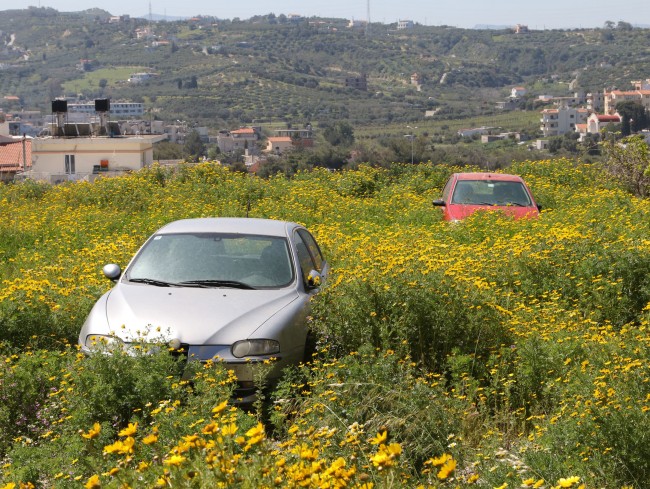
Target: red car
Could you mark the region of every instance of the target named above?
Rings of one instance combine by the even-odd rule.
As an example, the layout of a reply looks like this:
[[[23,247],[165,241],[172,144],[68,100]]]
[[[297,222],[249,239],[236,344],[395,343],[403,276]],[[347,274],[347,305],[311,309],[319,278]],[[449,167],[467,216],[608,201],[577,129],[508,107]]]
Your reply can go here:
[[[439,206],[443,208],[443,219],[449,221],[457,221],[465,218],[477,211],[484,210],[496,210],[504,212],[516,219],[524,217],[537,217],[541,208],[535,201],[529,189],[521,177],[516,175],[495,173],[477,173],[456,173],[452,175],[444,187],[442,199],[432,201],[434,206]]]

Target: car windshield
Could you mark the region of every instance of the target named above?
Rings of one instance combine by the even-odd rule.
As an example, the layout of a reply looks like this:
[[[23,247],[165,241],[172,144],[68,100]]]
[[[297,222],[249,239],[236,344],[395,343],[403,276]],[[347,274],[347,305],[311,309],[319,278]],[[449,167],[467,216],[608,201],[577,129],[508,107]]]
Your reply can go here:
[[[286,239],[279,237],[233,234],[207,233],[194,234],[184,233],[182,234],[162,234],[152,237],[134,259],[126,274],[126,279],[132,282],[161,286],[211,287],[259,288],[276,288],[288,285],[293,279],[293,268]]]
[[[503,206],[510,205],[526,207],[532,206],[532,201],[525,187],[521,182],[515,181],[483,180],[459,180],[456,184],[451,201],[452,204],[489,205]]]

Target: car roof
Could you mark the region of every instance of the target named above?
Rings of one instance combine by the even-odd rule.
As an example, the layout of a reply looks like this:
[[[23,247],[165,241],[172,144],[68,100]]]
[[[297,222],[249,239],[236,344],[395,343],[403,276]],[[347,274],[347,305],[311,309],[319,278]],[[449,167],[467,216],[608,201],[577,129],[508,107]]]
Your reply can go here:
[[[299,227],[299,225],[292,222],[268,219],[250,218],[219,217],[217,218],[196,218],[179,220],[168,223],[157,231],[156,234],[191,233],[211,232],[273,236],[286,237],[293,228]]]
[[[452,176],[458,180],[486,180],[509,181],[514,181],[523,182],[523,180],[520,176],[511,174],[498,173],[486,172],[467,172],[465,173],[456,173]]]

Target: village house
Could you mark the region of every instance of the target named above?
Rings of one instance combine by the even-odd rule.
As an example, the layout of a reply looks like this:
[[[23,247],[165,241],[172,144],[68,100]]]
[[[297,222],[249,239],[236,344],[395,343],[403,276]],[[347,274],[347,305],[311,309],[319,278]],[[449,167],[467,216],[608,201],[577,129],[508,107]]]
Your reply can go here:
[[[147,136],[87,137],[38,137],[31,140],[31,169],[22,174],[26,178],[56,183],[67,181],[85,180],[92,181],[99,176],[114,176],[141,169],[153,163],[153,144],[167,137],[163,135],[145,135]]]
[[[292,146],[297,147],[309,148],[314,146],[314,142],[313,133],[310,125],[305,128],[294,129],[292,128],[276,130],[275,133],[275,137],[289,137],[292,141]]]
[[[604,112],[607,114],[614,114],[618,103],[626,101],[631,101],[640,103],[646,110],[650,110],[650,89],[634,89],[636,90],[629,91],[613,90],[604,92]],[[640,84],[637,86],[644,86],[646,85]]]
[[[267,138],[267,145],[265,149],[266,152],[280,155],[285,153],[289,150],[293,150],[293,141],[291,137],[285,136],[275,136]]]
[[[491,130],[496,128],[483,126],[476,128],[471,128],[459,129],[457,132],[458,136],[463,137],[472,137],[476,135],[483,135],[488,134]]]
[[[522,97],[528,93],[527,89],[524,87],[518,86],[512,88],[510,97],[514,99],[517,99]]]
[[[358,76],[345,77],[345,86],[351,88],[359,90],[366,91],[368,87],[367,86],[367,78],[366,74],[362,74]]]
[[[413,29],[414,27],[414,22],[411,20],[399,20],[397,24],[397,30],[402,30]]]
[[[621,123],[621,118],[619,114],[600,114],[592,113],[587,120],[587,127],[586,132],[592,134],[599,134],[602,129],[609,125]]]
[[[577,124],[584,124],[590,112],[586,109],[563,106],[560,107],[552,109],[546,109],[541,112],[541,124],[540,129],[545,137],[562,135],[569,132],[574,132]]]
[[[26,137],[19,138],[4,136],[0,136],[0,182],[6,182],[14,180],[15,176],[24,172],[31,168],[31,139]]]
[[[243,127],[238,129],[230,131],[220,131],[217,137],[217,144],[221,153],[229,153],[238,150],[249,150],[249,152],[253,153],[257,142],[260,138],[259,128],[247,127]]]

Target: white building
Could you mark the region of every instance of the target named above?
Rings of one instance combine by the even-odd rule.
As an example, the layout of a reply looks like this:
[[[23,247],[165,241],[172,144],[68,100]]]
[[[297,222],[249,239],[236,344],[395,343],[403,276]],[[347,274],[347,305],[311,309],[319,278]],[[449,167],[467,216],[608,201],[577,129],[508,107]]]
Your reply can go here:
[[[545,137],[561,135],[570,132],[575,132],[577,124],[585,124],[589,113],[587,109],[562,106],[555,109],[546,109],[541,112],[542,116],[540,121],[541,125],[540,129]]]
[[[414,26],[414,22],[411,20],[399,20],[397,24],[397,29],[399,30],[412,29]]]
[[[113,176],[140,169],[153,164],[153,144],[166,138],[164,135],[146,135],[135,137],[56,137],[34,138],[31,144],[31,157],[32,163],[31,170],[22,175],[27,178],[55,183],[66,181],[87,180],[91,181],[100,176]]]
[[[119,118],[141,118],[144,114],[144,103],[128,102],[116,102],[110,101],[109,113]],[[67,106],[69,113],[77,114],[96,115],[95,101],[90,103],[69,103]]]
[[[587,132],[593,134],[599,134],[602,129],[607,126],[611,124],[616,124],[621,123],[621,117],[617,114],[609,115],[611,114],[600,114],[592,113],[587,120]]]
[[[128,80],[129,83],[134,84],[138,84],[147,81],[156,76],[158,74],[145,72],[146,73],[135,73],[131,74]]]
[[[496,128],[483,126],[476,128],[467,128],[458,130],[457,133],[460,137],[472,137],[476,135],[483,135],[488,134],[491,130]]]
[[[510,97],[513,98],[520,98],[525,95],[526,95],[528,91],[525,87],[518,86],[512,88]]]

